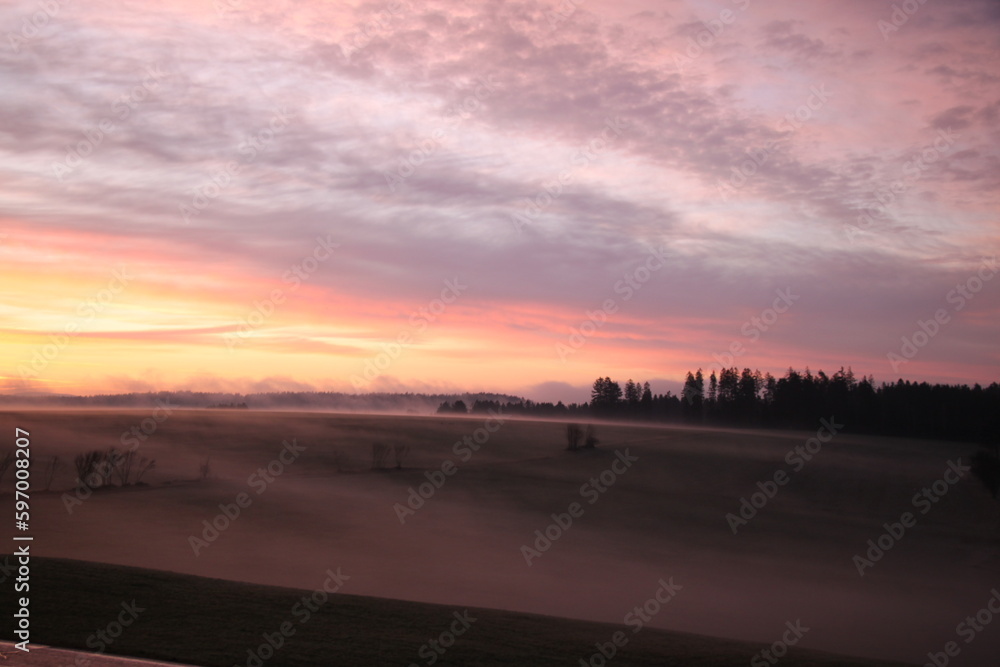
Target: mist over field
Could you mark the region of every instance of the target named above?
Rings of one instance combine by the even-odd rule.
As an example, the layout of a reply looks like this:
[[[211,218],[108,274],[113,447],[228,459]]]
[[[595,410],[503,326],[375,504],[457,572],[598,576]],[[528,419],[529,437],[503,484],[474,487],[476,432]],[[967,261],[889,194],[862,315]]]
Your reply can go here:
[[[682,589],[649,623],[653,627],[770,643],[780,638],[786,620],[810,627],[801,646],[859,656],[915,662],[953,638],[955,623],[984,605],[1000,573],[996,536],[1000,507],[968,472],[923,514],[911,497],[944,476],[950,461],[969,461],[970,445],[857,436],[839,431],[809,462],[793,452],[816,433],[699,429],[619,424],[599,424],[597,449],[567,452],[563,423],[491,418],[387,417],[177,409],[159,425],[138,451],[158,462],[137,487],[101,489],[81,500],[66,468],[52,480],[52,492],[37,494],[35,555],[73,558],[305,589],[316,589],[328,567],[350,576],[344,592],[460,606],[475,605],[621,624],[668,579]],[[150,412],[100,410],[53,413],[33,411],[3,416],[44,437],[36,442],[36,461],[112,445]],[[860,576],[854,559],[907,509],[919,517],[898,543]],[[734,535],[728,516],[780,470],[791,477]],[[522,547],[538,548],[537,537],[575,501],[584,509],[547,549],[526,556]],[[400,469],[371,470],[372,444],[409,445]],[[963,652],[964,664],[980,664],[1000,646],[997,636],[985,633]],[[411,490],[434,479],[444,480],[428,499],[407,505]],[[251,498],[235,519],[222,522],[220,504],[235,507],[240,492]],[[474,452],[476,430],[495,429]],[[212,469],[208,479],[197,480],[206,457]],[[229,526],[215,534],[205,527],[212,521]],[[283,443],[295,443],[280,466]]]

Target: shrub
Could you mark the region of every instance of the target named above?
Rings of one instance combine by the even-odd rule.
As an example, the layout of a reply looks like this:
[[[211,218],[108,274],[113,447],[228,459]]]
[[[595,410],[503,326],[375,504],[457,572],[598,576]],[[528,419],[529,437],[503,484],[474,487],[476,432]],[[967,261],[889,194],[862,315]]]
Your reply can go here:
[[[156,462],[131,450],[123,452],[113,448],[106,451],[94,450],[78,455],[74,460],[79,485],[94,489],[109,485],[113,477],[118,479],[120,486],[138,484],[145,473],[149,470],[155,468]]]
[[[581,428],[578,424],[568,424],[566,428],[567,446],[568,450],[573,451],[578,450],[580,442],[583,436],[583,432]]]
[[[81,454],[75,457],[74,462],[77,474],[78,484],[82,487],[98,488],[108,483],[111,473],[111,466],[107,460],[107,453],[99,450],[93,450]]]

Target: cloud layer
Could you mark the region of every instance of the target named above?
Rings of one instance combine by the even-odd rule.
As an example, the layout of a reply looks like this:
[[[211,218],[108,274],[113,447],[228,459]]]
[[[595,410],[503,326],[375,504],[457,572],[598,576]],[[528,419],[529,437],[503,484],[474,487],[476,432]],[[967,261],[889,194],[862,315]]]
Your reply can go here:
[[[628,2],[340,3],[175,2],[152,9],[138,2],[56,3],[15,2],[0,9],[6,42],[0,46],[0,161],[3,294],[0,369],[7,390],[104,391],[128,381],[194,388],[208,376],[257,382],[272,376],[332,389],[426,386],[514,391],[551,382],[585,385],[598,374],[675,382],[687,370],[719,363],[738,344],[731,363],[780,373],[788,364],[853,368],[882,380],[905,378],[985,383],[997,379],[1000,287],[985,263],[997,253],[1000,12],[992,2],[927,3],[906,15],[887,3]],[[795,296],[783,313],[773,304],[782,289]],[[947,316],[931,336],[925,332],[939,309]],[[903,338],[922,344],[907,358]],[[111,284],[123,267],[131,279]]]

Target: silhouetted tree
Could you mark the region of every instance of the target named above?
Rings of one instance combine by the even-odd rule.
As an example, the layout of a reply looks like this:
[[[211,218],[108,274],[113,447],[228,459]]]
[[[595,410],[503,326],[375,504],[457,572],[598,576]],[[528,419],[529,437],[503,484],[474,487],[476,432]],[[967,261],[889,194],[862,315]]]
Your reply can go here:
[[[700,368],[693,376],[691,372],[687,373],[686,380],[682,392],[682,411],[686,420],[691,421],[695,421],[700,420],[703,414],[704,386],[704,382],[701,370]]]
[[[626,383],[624,391],[624,398],[629,407],[634,409],[638,406],[641,396],[641,388],[630,378]]]
[[[851,368],[841,368],[830,376],[821,369],[814,374],[808,367],[802,373],[790,367],[781,378],[746,368],[742,370],[732,367],[713,372],[706,397],[702,372],[687,373],[681,396],[653,394],[647,381],[640,392],[638,383],[626,382],[625,401],[619,384],[608,377],[595,379],[589,404],[553,405],[549,403],[507,403],[503,411],[515,414],[547,416],[563,414],[607,418],[634,418],[638,416],[659,421],[688,421],[778,428],[815,428],[818,418],[834,416],[838,421],[848,424],[853,432],[973,441],[988,444],[1000,444],[1000,385],[931,385],[900,380],[879,385],[869,376],[856,377]],[[634,402],[638,392],[638,409]]]
[[[643,383],[643,390],[640,399],[640,411],[643,418],[648,419],[652,416],[653,406],[653,398],[649,382],[648,381]]]
[[[604,379],[599,378],[594,382],[591,398],[591,408],[595,414],[603,416],[611,416],[619,406],[622,396],[622,391],[620,385],[606,376]]]

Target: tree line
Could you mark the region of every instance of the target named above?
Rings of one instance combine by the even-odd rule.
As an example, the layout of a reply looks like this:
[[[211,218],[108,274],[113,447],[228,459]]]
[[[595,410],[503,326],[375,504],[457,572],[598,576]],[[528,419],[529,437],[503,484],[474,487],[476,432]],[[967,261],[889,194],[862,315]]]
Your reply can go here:
[[[622,385],[608,377],[595,379],[589,403],[539,403],[528,400],[510,401],[476,400],[470,408],[460,401],[458,409],[446,402],[439,409],[440,413],[485,413],[491,409],[524,416],[639,420],[704,425],[773,428],[814,429],[819,418],[832,416],[856,433],[971,441],[994,445],[1000,442],[1000,385],[947,385],[905,381],[876,384],[873,377],[856,378],[852,370],[842,368],[830,375],[821,370],[814,374],[807,368],[801,372],[791,368],[780,378],[761,371],[735,367],[712,372],[706,379],[702,370],[687,373],[681,393],[654,394],[648,382],[640,384],[630,379]]]

